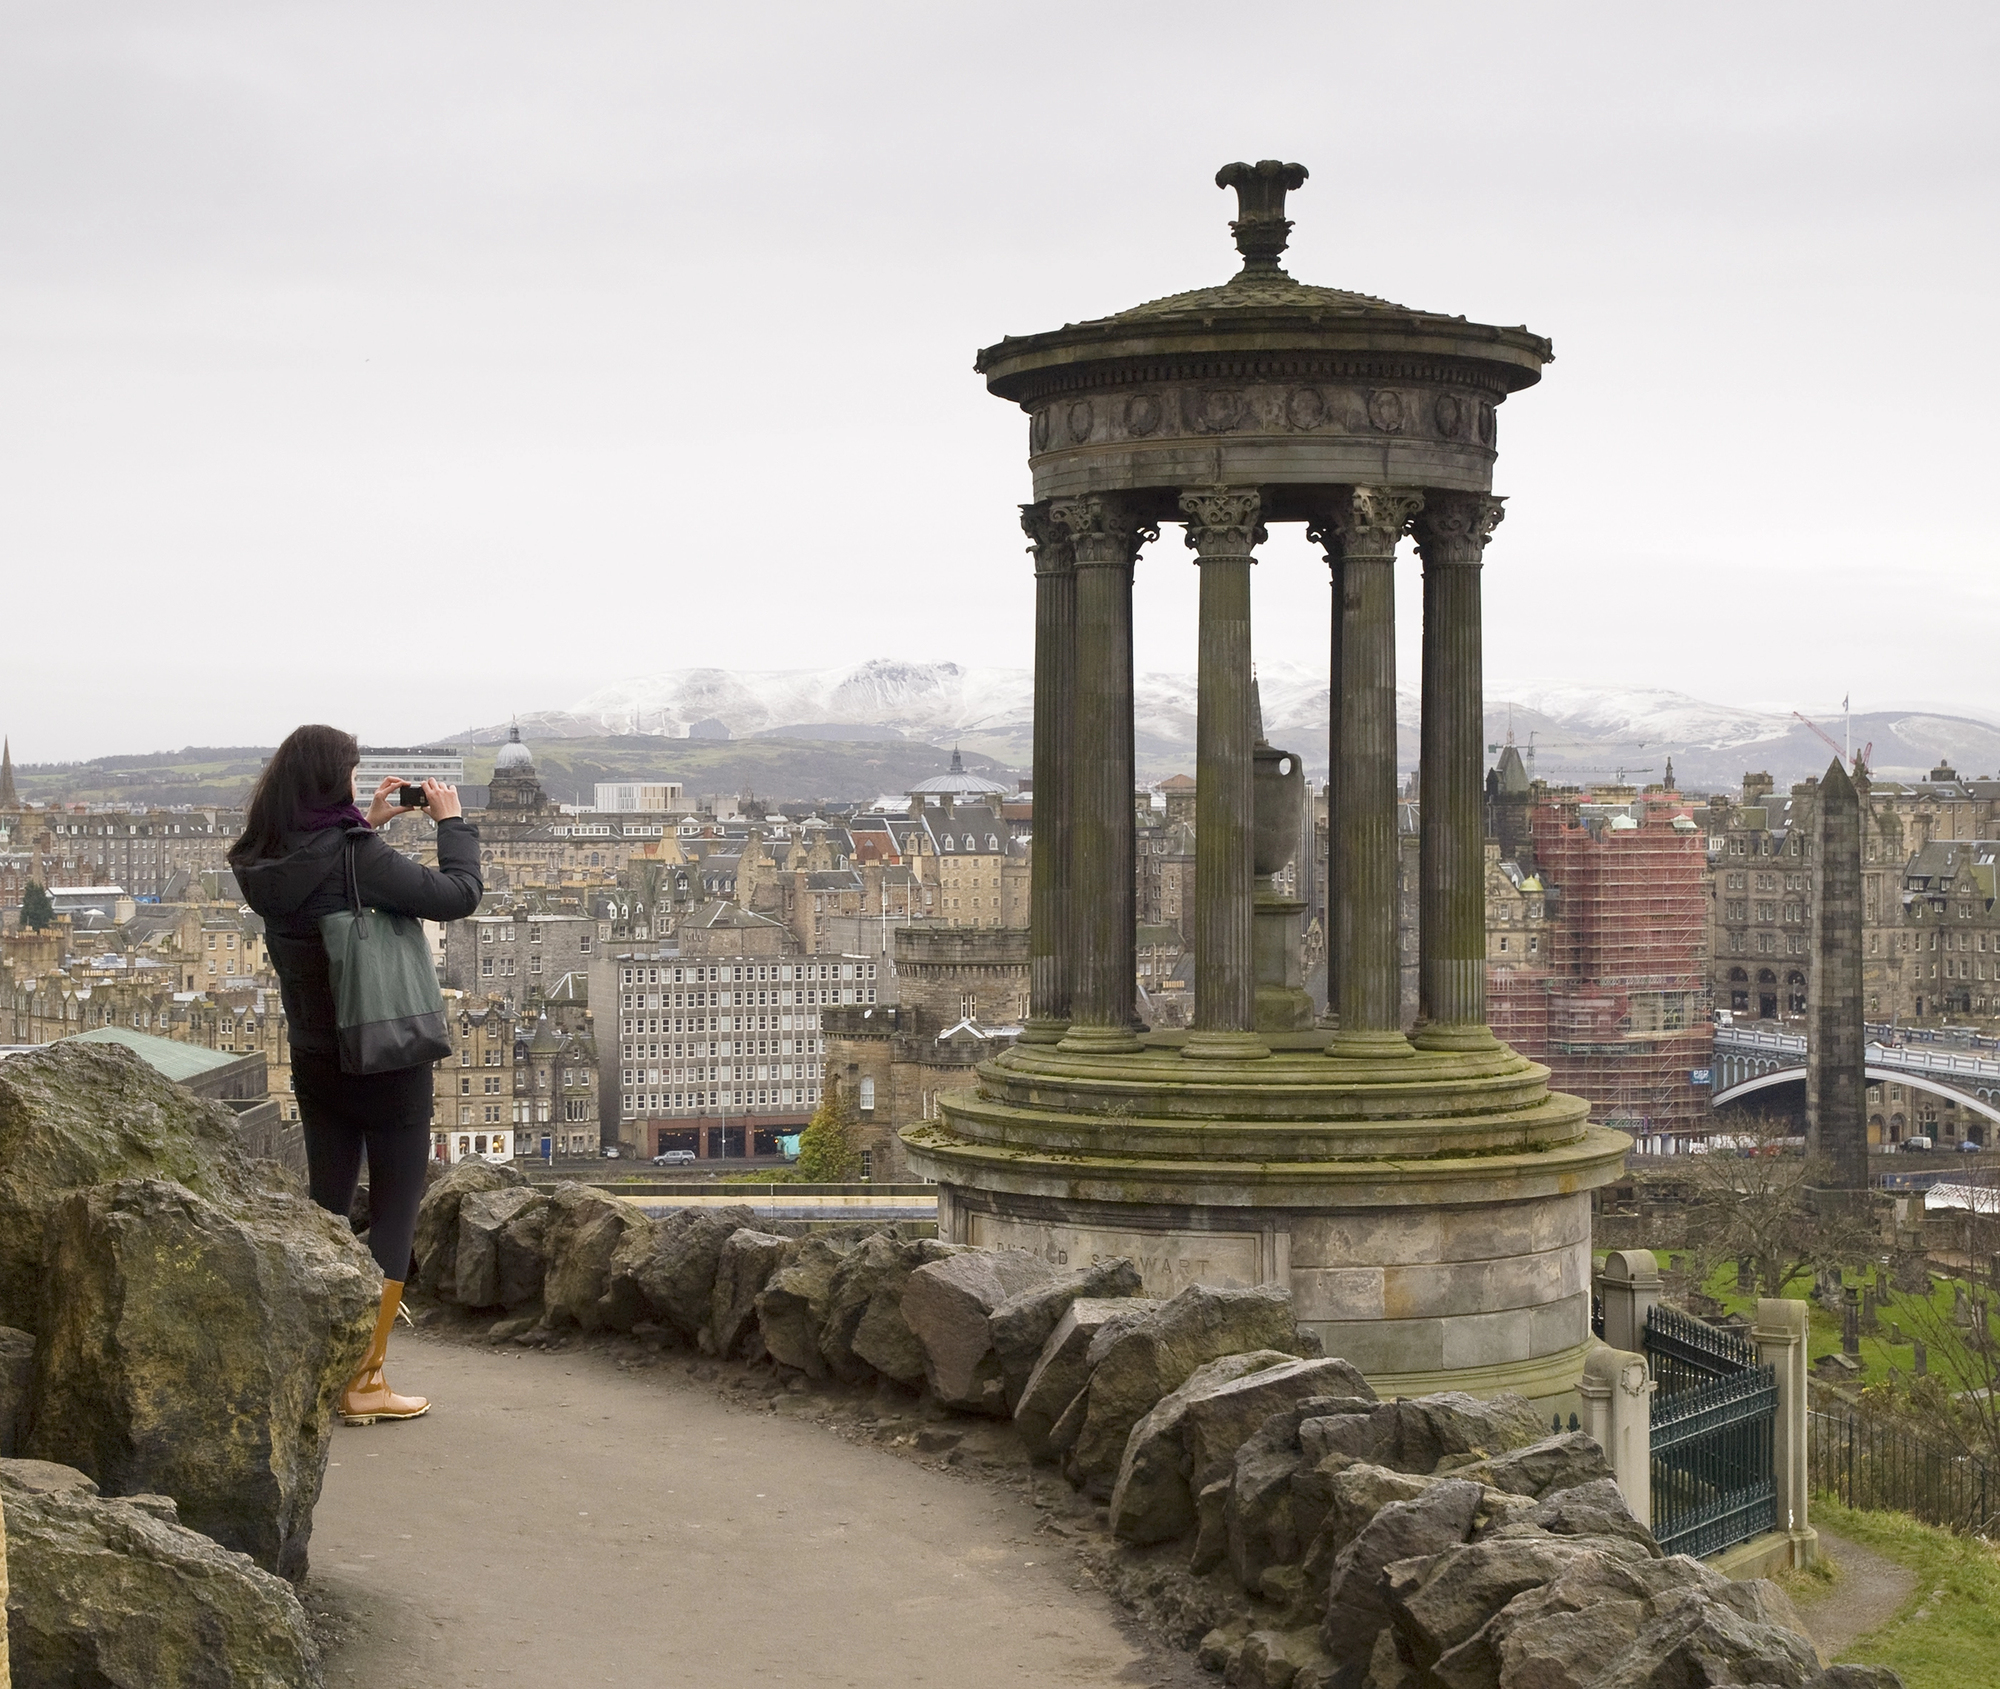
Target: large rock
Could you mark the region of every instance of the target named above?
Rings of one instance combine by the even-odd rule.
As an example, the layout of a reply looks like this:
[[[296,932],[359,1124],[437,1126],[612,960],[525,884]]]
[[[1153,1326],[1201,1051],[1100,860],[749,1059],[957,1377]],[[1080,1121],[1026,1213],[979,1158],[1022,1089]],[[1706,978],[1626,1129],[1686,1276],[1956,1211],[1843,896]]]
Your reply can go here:
[[[1439,1480],[1411,1500],[1390,1501],[1340,1550],[1333,1563],[1322,1637],[1328,1652],[1337,1660],[1366,1660],[1371,1656],[1377,1636],[1391,1619],[1383,1573],[1393,1563],[1436,1554],[1467,1539],[1483,1494],[1479,1486],[1462,1480]]]
[[[81,1472],[67,1483],[41,1463],[0,1460],[0,1501],[7,1544],[7,1618],[13,1680],[22,1689],[75,1685],[112,1689],[316,1689],[321,1680],[305,1613],[289,1584],[174,1520],[173,1502],[160,1495],[106,1500]]]
[[[1643,1547],[1622,1539],[1523,1537],[1475,1542],[1447,1549],[1406,1582],[1390,1579],[1389,1601],[1408,1654],[1426,1672],[1438,1666],[1442,1657],[1460,1651],[1445,1679],[1455,1684],[1498,1683],[1499,1663],[1484,1640],[1473,1657],[1463,1649],[1516,1596],[1548,1584],[1579,1561],[1644,1557]]]
[[[1237,1448],[1212,1552],[1218,1563],[1224,1557],[1246,1590],[1258,1591],[1265,1569],[1299,1561],[1316,1536],[1333,1501],[1333,1475],[1354,1461],[1343,1459],[1308,1462],[1302,1452],[1300,1429],[1307,1422],[1354,1414],[1365,1420],[1377,1407],[1371,1397],[1307,1397],[1273,1413]],[[1337,1545],[1324,1554],[1329,1563]]]
[[[1396,1448],[1393,1464],[1406,1471],[1431,1472],[1449,1457],[1495,1455],[1546,1439],[1549,1435],[1536,1408],[1519,1395],[1504,1394],[1488,1399],[1461,1392],[1444,1392],[1395,1402]]]
[[[167,1180],[127,1180],[72,1194],[50,1216],[40,1346],[28,1413],[27,1454],[81,1468],[111,1493],[159,1492],[175,1497],[185,1522],[286,1577],[301,1577],[332,1429],[335,1398],[366,1350],[379,1298],[380,1272],[343,1221],[298,1198],[267,1194],[255,1216],[238,1218]]]
[[[1037,1256],[1021,1249],[972,1249],[916,1270],[904,1287],[900,1311],[924,1350],[926,1378],[935,1397],[946,1406],[1004,1417],[1009,1412],[999,1359],[994,1351],[990,1323],[992,1312],[1024,1292],[1048,1287],[1058,1276],[1054,1268]]]
[[[1539,1498],[1579,1486],[1616,1478],[1600,1445],[1585,1432],[1571,1432],[1538,1440],[1493,1457],[1450,1468],[1453,1474],[1517,1495]]]
[[[1620,1538],[1638,1544],[1654,1557],[1660,1557],[1662,1552],[1649,1526],[1634,1515],[1616,1481],[1607,1477],[1550,1493],[1517,1517],[1522,1525],[1561,1536]]]
[[[842,1262],[860,1246],[853,1240],[814,1235],[802,1240],[787,1261],[774,1273],[756,1301],[758,1326],[768,1353],[781,1364],[816,1378],[827,1376],[819,1345],[819,1334],[830,1304],[834,1274]]]
[[[1142,1298],[1078,1298],[1069,1304],[1048,1337],[1015,1406],[1014,1421],[1031,1459],[1051,1459],[1058,1451],[1051,1440],[1054,1425],[1079,1398],[1090,1378],[1089,1352],[1095,1338],[1114,1325],[1124,1330],[1163,1304]]]
[[[856,1360],[895,1382],[912,1387],[925,1383],[926,1363],[924,1348],[905,1316],[901,1307],[911,1274],[919,1268],[961,1252],[966,1246],[920,1238],[900,1241],[902,1247],[911,1251],[903,1257],[903,1269],[884,1275],[874,1287],[848,1344]]]
[[[238,1211],[254,1201],[260,1185],[229,1110],[178,1087],[122,1045],[64,1041],[0,1062],[0,1324],[35,1331],[40,1307],[43,1226],[50,1208],[73,1190],[127,1178],[168,1179],[225,1208]]]
[[[1571,1558],[1553,1578],[1510,1599],[1480,1630],[1436,1661],[1431,1677],[1446,1689],[1590,1689],[1636,1641],[1653,1620],[1691,1592],[1712,1599],[1753,1625],[1797,1629],[1797,1617],[1775,1586],[1732,1582],[1705,1564],[1684,1556],[1655,1558],[1626,1538],[1623,1553],[1585,1554]],[[1723,1676],[1721,1683],[1745,1681]]]
[[[649,1255],[654,1223],[636,1207],[593,1187],[566,1183],[554,1192],[545,1235],[546,1267],[543,1291],[546,1317],[551,1324],[567,1321],[587,1330],[629,1329],[644,1312],[644,1304],[631,1277],[632,1267]],[[617,1259],[629,1239],[630,1247],[623,1261]]]
[[[1301,1346],[1288,1292],[1278,1288],[1226,1289],[1198,1285],[1189,1287],[1145,1317],[1114,1332],[1101,1332],[1085,1355],[1091,1378],[1082,1426],[1070,1456],[1070,1476],[1090,1493],[1107,1495],[1116,1477],[1132,1427],[1168,1394],[1182,1386],[1198,1367],[1222,1356],[1271,1349],[1295,1356]]]
[[[650,1245],[632,1267],[631,1276],[652,1317],[667,1325],[686,1342],[694,1343],[710,1317],[718,1264],[724,1244],[734,1232],[754,1226],[755,1216],[746,1205],[717,1208],[687,1207],[669,1214],[650,1235]],[[638,1246],[628,1239],[628,1248],[638,1254]]]
[[[818,1340],[822,1358],[831,1373],[846,1382],[860,1382],[877,1372],[905,1384],[919,1383],[924,1376],[922,1347],[901,1315],[901,1303],[910,1275],[919,1268],[963,1252],[963,1247],[932,1239],[903,1239],[877,1234],[867,1237],[836,1267]]]
[[[11,1327],[0,1326],[0,1458],[12,1458],[18,1453],[18,1444],[24,1425],[27,1399],[32,1375],[34,1340],[30,1333]]]
[[[1816,1650],[1806,1639],[1787,1630],[1745,1619],[1728,1603],[1701,1589],[1682,1589],[1653,1599],[1648,1624],[1592,1683],[1592,1689],[1681,1689],[1687,1685],[1756,1685],[1779,1689],[1805,1689],[1821,1674]]]
[[[706,1346],[722,1358],[733,1358],[757,1329],[757,1299],[785,1259],[798,1247],[795,1241],[778,1235],[744,1228],[727,1237],[718,1253],[715,1283],[712,1292]]]
[[[523,1184],[490,1190],[464,1192],[458,1207],[458,1231],[449,1299],[467,1308],[517,1308],[541,1297],[545,1267],[543,1255],[551,1203],[545,1195]]]
[[[496,1165],[481,1159],[468,1158],[455,1164],[429,1184],[419,1204],[413,1243],[420,1289],[446,1300],[457,1300],[456,1269],[461,1204],[471,1194],[520,1188],[528,1184],[524,1174],[510,1165]]]
[[[988,1326],[1010,1411],[1016,1410],[1048,1339],[1072,1304],[1081,1299],[1133,1299],[1143,1296],[1143,1282],[1137,1265],[1126,1258],[1111,1258],[1068,1273],[1048,1285],[1030,1289],[1012,1297],[992,1311]]]
[[[1128,1436],[1111,1502],[1111,1529],[1121,1540],[1137,1543],[1171,1540],[1195,1528],[1194,1499],[1201,1489],[1232,1469],[1238,1449],[1271,1417],[1298,1402],[1332,1395],[1370,1397],[1374,1394],[1359,1372],[1342,1359],[1295,1359],[1278,1350],[1265,1350],[1206,1364],[1149,1411]]]

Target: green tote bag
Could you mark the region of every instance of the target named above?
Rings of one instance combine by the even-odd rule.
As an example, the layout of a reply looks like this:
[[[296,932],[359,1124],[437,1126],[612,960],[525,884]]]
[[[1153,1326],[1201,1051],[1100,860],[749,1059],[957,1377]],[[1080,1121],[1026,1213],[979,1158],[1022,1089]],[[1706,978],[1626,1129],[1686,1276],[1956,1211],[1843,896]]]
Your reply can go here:
[[[413,917],[361,907],[355,863],[356,838],[349,834],[344,849],[349,908],[323,916],[318,925],[328,956],[342,1071],[351,1074],[373,1074],[429,1064],[449,1054],[451,1047],[443,999],[421,922]]]

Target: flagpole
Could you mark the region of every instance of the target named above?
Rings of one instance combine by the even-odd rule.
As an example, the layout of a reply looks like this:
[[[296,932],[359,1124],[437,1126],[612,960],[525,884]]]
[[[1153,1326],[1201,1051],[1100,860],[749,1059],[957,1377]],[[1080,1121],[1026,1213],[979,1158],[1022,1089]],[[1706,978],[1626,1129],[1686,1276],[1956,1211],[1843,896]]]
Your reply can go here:
[[[1846,722],[1846,758],[1850,765],[1852,764],[1851,693],[1843,697],[1843,706]]]

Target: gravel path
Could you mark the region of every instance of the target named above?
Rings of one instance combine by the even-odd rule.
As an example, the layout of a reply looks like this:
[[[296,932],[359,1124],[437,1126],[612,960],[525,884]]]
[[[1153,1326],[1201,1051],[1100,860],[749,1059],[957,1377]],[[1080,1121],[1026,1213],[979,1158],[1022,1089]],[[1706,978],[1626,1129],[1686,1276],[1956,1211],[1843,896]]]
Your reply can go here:
[[[1825,1660],[1836,1661],[1853,1642],[1891,1619],[1915,1591],[1916,1572],[1858,1543],[1818,1528],[1819,1550],[1838,1567],[1839,1576],[1830,1583],[1801,1581],[1787,1590]]]
[[[397,1387],[433,1396],[433,1412],[417,1422],[338,1429],[313,1535],[310,1601],[330,1638],[327,1681],[431,1689],[483,1684],[671,1683],[678,1689],[767,1684],[880,1686],[1213,1685],[1191,1660],[1130,1631],[1020,1496],[823,1430],[812,1398],[720,1393],[678,1361],[626,1372],[607,1353],[474,1347],[422,1333],[398,1335],[390,1358]]]

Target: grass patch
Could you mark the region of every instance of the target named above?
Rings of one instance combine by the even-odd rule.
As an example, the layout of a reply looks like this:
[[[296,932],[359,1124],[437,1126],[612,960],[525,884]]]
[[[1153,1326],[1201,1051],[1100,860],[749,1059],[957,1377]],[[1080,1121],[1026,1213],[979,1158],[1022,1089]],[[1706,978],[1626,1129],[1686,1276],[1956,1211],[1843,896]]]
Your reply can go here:
[[[1899,1513],[1850,1510],[1824,1497],[1813,1499],[1813,1522],[1911,1568],[1917,1575],[1917,1588],[1902,1610],[1886,1624],[1858,1640],[1841,1655],[1842,1662],[1885,1665],[1902,1674],[1908,1689],[1968,1689],[1993,1682],[2000,1657],[2000,1551],[1984,1539],[1955,1536]]]

